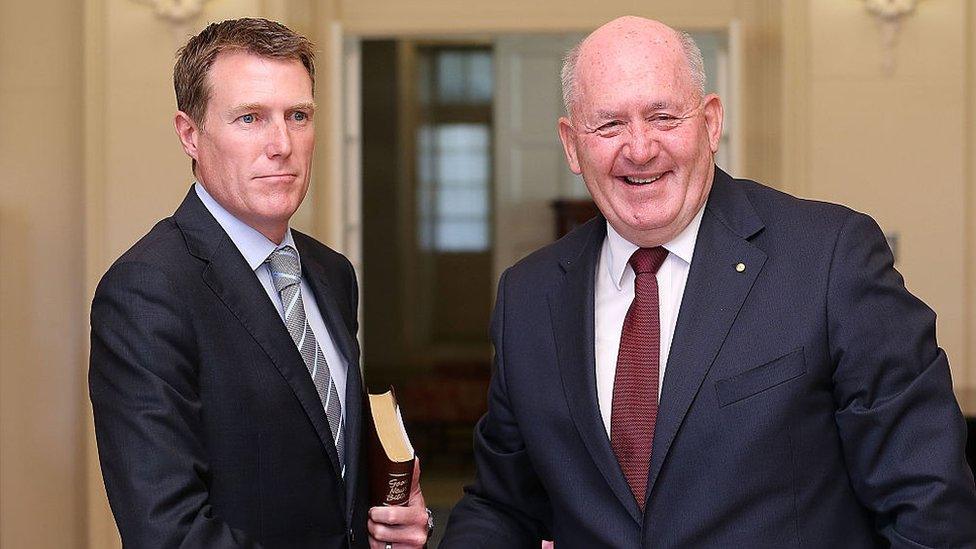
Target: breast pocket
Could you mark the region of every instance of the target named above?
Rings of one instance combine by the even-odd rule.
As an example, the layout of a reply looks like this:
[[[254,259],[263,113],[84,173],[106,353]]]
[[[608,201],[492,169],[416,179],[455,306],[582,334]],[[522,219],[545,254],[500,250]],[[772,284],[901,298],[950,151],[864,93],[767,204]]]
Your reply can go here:
[[[721,407],[740,401],[777,386],[803,375],[806,371],[803,348],[801,347],[785,355],[739,374],[716,381],[715,386],[718,402]]]

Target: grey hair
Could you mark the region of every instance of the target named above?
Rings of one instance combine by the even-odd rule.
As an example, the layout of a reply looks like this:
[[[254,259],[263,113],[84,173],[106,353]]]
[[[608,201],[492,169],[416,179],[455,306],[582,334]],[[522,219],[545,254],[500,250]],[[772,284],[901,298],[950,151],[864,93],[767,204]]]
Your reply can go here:
[[[562,98],[567,115],[572,116],[572,107],[578,99],[577,66],[583,42],[582,40],[564,54],[561,74]],[[703,56],[700,49],[690,34],[679,30],[678,34],[683,52],[687,61],[693,83],[696,87],[699,95],[703,97],[705,93],[706,79]]]

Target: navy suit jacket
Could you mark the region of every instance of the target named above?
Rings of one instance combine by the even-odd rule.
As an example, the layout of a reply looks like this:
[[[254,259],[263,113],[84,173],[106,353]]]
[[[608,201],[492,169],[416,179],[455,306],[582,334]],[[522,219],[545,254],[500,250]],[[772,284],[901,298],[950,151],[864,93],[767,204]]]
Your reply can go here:
[[[537,548],[540,537],[554,539],[557,548],[626,547],[976,547],[976,489],[964,456],[965,424],[952,392],[947,358],[935,341],[935,314],[906,290],[881,231],[869,217],[836,205],[801,200],[718,170],[703,216],[663,383],[648,480],[646,511],[640,511],[612,451],[597,404],[594,356],[594,278],[605,233],[605,220],[599,217],[508,269],[500,279],[492,329],[495,358],[487,411],[475,433],[476,480],[453,512],[442,547]]]
[[[89,381],[101,467],[109,500],[126,547],[237,547],[330,548],[367,546],[363,469],[360,463],[361,413],[363,393],[356,336],[358,295],[354,271],[347,259],[305,235],[292,231],[304,272],[331,335],[348,364],[345,410],[347,470],[343,481],[326,415],[304,362],[271,300],[241,253],[192,190],[172,217],[160,222],[113,265],[100,282],[93,301]]]

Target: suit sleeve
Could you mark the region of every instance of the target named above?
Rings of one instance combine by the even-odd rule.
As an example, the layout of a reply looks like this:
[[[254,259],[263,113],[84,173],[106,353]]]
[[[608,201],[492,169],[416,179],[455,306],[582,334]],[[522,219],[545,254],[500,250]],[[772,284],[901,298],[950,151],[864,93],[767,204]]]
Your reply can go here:
[[[114,265],[101,281],[92,303],[89,383],[100,463],[109,500],[125,547],[162,547],[211,548],[258,547],[244,535],[213,516],[208,500],[209,465],[202,438],[199,369],[193,323],[177,289],[158,268],[143,263],[127,262]]]
[[[474,435],[474,449],[476,465],[476,479],[472,485],[465,487],[465,495],[452,511],[441,548],[538,548],[542,537],[548,537],[544,525],[549,523],[550,505],[544,489],[536,475],[519,430],[519,426],[509,399],[505,368],[505,357],[507,350],[504,343],[506,273],[501,276],[491,327],[492,340],[495,352],[493,373],[489,388],[487,413],[477,423]]]
[[[828,335],[833,364],[836,417],[853,488],[864,505],[874,513],[878,533],[894,547],[976,547],[976,493],[973,476],[965,460],[966,425],[953,394],[946,353],[936,344],[935,313],[907,291],[902,278],[893,267],[893,258],[878,225],[866,215],[852,214],[841,229],[834,251],[830,274],[827,304]]]

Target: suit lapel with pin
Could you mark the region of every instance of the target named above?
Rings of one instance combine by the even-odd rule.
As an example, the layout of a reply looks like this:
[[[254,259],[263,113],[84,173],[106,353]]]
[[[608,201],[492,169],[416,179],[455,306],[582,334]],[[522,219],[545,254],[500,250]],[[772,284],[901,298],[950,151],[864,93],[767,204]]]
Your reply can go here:
[[[724,173],[716,171],[715,181],[702,219],[663,382],[648,478],[648,500],[653,499],[654,485],[668,459],[669,450],[736,315],[766,261],[766,255],[747,240],[762,229],[762,223],[741,191],[730,183]],[[550,313],[556,340],[557,358],[566,400],[574,422],[588,451],[614,494],[636,523],[642,524],[644,519],[612,450],[599,409],[596,385],[594,345],[594,317],[595,273],[606,232],[604,218],[598,217],[581,229],[578,245],[564,254],[560,261],[563,279],[549,296]]]

